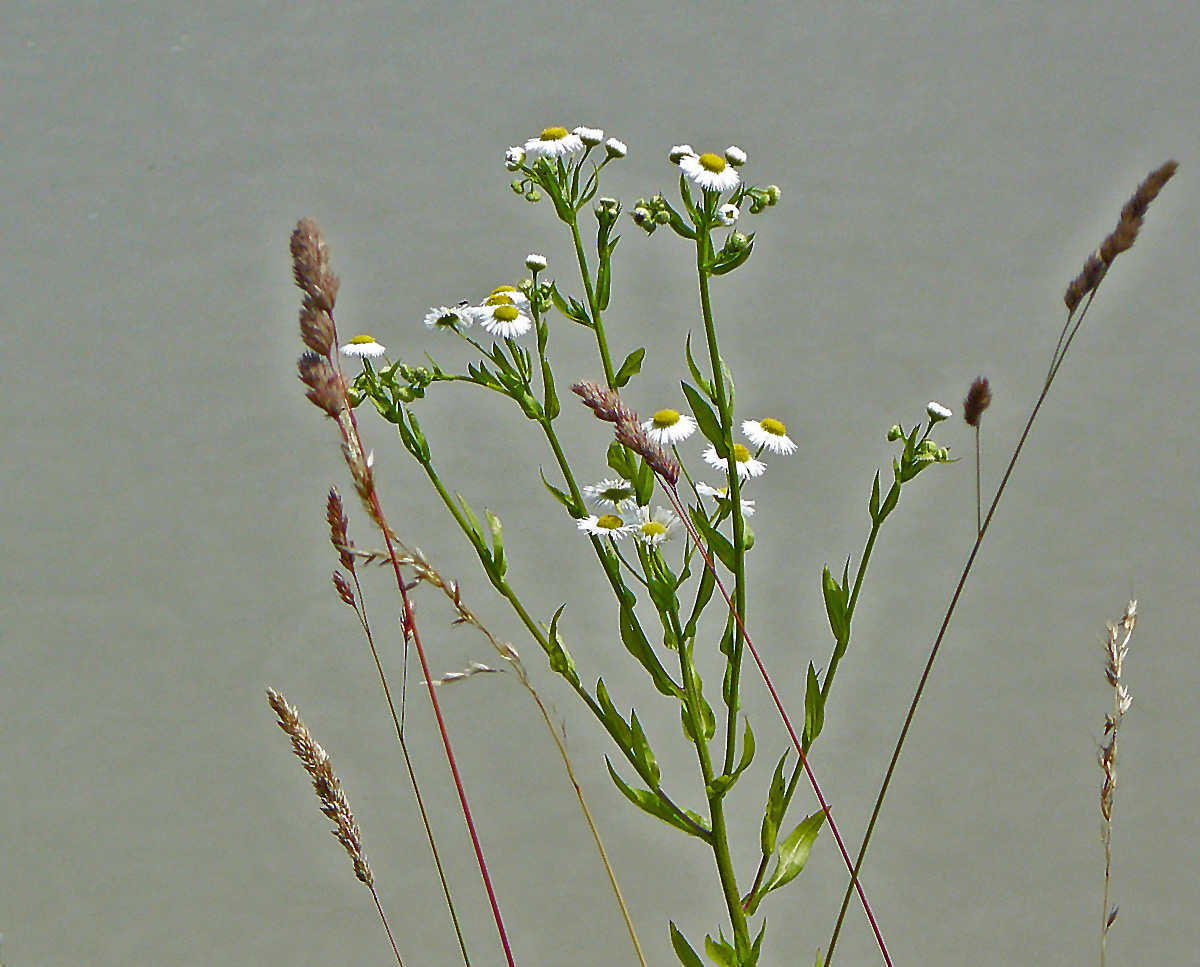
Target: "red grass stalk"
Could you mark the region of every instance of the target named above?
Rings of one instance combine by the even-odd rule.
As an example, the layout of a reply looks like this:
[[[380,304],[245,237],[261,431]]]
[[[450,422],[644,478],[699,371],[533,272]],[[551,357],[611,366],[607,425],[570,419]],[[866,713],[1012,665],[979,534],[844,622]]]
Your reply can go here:
[[[415,647],[449,767],[509,967],[516,966],[496,895],[435,690],[434,681],[415,620],[415,610],[400,569],[401,563],[375,487],[371,463],[364,450],[354,412],[336,354],[337,335],[333,312],[339,282],[330,269],[327,247],[317,225],[307,218],[301,221],[290,239],[296,283],[306,295],[301,312],[301,335],[310,351],[300,358],[300,377],[309,389],[307,397],[337,423],[343,439],[343,453],[360,499],[369,517],[380,528],[391,561],[402,606],[401,622],[405,639]]]

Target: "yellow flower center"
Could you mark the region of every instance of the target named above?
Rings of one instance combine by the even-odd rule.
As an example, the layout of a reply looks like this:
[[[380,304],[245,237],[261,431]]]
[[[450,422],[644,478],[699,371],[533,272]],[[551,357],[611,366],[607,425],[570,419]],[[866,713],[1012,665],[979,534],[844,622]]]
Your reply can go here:
[[[377,342],[373,336],[363,334],[365,335],[356,335],[350,340],[350,344],[355,345],[365,345]]]
[[[545,141],[558,141],[564,139],[568,134],[567,129],[556,126],[543,129],[540,136],[540,140]]]
[[[618,529],[624,526],[623,520],[618,516],[614,514],[607,514],[598,518],[597,523],[597,527],[610,530]]]
[[[716,174],[722,173],[726,167],[726,160],[720,156],[713,153],[704,153],[699,156],[698,161],[701,167],[710,172]]]
[[[507,293],[514,293],[518,291],[515,287],[507,285],[499,285],[492,292],[493,297],[495,295]]]
[[[641,529],[642,533],[649,537],[654,537],[666,534],[666,527],[657,521],[649,521],[641,525]]]
[[[652,420],[654,427],[658,429],[664,429],[673,426],[679,422],[680,418],[680,414],[676,411],[672,409],[664,409],[655,413]]]
[[[760,423],[761,428],[766,432],[781,437],[786,435],[786,427],[782,422],[772,418],[765,418]]]
[[[516,307],[510,303],[496,306],[493,312],[494,319],[500,322],[507,323],[513,322],[518,318],[519,312]]]
[[[733,449],[733,456],[737,462],[747,462],[750,458],[749,450],[743,444],[734,444]]]
[[[627,488],[613,487],[605,490],[601,492],[600,497],[615,504],[629,499],[633,495],[631,490]]]
[[[513,300],[507,295],[503,293],[492,294],[483,305],[488,306],[513,305]]]

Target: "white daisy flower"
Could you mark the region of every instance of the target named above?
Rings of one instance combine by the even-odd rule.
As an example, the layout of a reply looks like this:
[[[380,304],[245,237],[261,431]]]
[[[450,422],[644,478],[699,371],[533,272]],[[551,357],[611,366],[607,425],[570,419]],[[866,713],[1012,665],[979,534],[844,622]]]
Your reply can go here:
[[[432,307],[425,317],[424,324],[429,329],[452,329],[459,332],[472,324],[472,314],[468,303],[464,301],[453,307]]]
[[[678,164],[683,157],[696,155],[690,144],[681,144],[673,147],[669,154],[669,158],[672,163]]]
[[[679,166],[687,178],[701,189],[723,192],[736,187],[739,182],[739,177],[735,169],[721,156],[711,153],[698,155],[690,155],[679,158]]]
[[[508,170],[513,171],[517,170],[524,162],[526,155],[525,150],[519,146],[515,146],[507,149],[505,159],[505,166]]]
[[[742,423],[742,431],[755,447],[764,447],[777,454],[789,454],[795,451],[797,445],[787,436],[786,427],[781,421],[769,417],[759,421],[747,420]]]
[[[598,145],[604,140],[604,132],[600,129],[594,129],[581,126],[575,128],[572,133],[580,138],[580,139],[586,146],[591,147]]]
[[[533,325],[533,321],[510,300],[506,299],[495,301],[493,296],[485,305],[472,310],[474,317],[489,334],[503,338],[513,338],[527,332]]]
[[[556,126],[544,128],[539,137],[530,139],[525,143],[524,148],[527,155],[535,159],[541,157],[558,158],[582,150],[585,143],[578,133],[569,133],[565,128]]]
[[[385,347],[378,343],[372,335],[357,335],[341,347],[340,351],[343,355],[353,357],[362,357],[377,358],[385,353]]]
[[[734,444],[733,452],[738,474],[740,480],[761,475],[766,470],[766,464],[753,457],[745,446],[741,444]],[[704,460],[716,469],[726,469],[727,465],[726,460],[718,456],[715,447],[711,444],[703,454]]]
[[[626,156],[627,152],[627,145],[623,142],[615,138],[609,138],[605,143],[606,151],[608,155],[614,158],[622,158]]]
[[[731,145],[725,149],[725,158],[728,163],[733,166],[738,167],[746,163],[747,157],[746,152],[734,145]]]
[[[610,513],[598,517],[594,515],[578,520],[577,525],[579,529],[593,536],[601,537],[620,538],[626,536],[636,528],[636,524],[626,523],[623,518],[616,514]]]
[[[696,483],[697,493],[703,496],[709,496],[721,500],[728,501],[729,497],[728,487],[715,488],[704,482],[700,481]],[[741,505],[743,516],[752,516],[755,511],[755,501],[741,498]]]
[[[526,257],[525,262],[526,267],[532,272],[537,272],[544,271],[547,267],[548,262],[545,256],[539,254],[531,253]]]
[[[940,422],[951,418],[953,414],[951,410],[936,402],[932,401],[927,404],[927,413],[932,423]]]
[[[593,506],[606,507],[612,507],[617,509],[628,510],[634,505],[634,491],[631,483],[623,479],[603,479],[596,484],[583,487],[583,493],[586,501]]]
[[[697,428],[697,424],[692,416],[670,409],[664,409],[655,413],[651,420],[646,421],[642,425],[652,440],[662,446],[670,446],[682,441],[691,435]]]
[[[717,212],[717,216],[721,224],[726,227],[732,226],[738,220],[740,213],[738,207],[732,204],[727,204],[720,206]]]
[[[638,507],[639,522],[633,532],[636,539],[651,546],[657,546],[667,541],[680,526],[680,522],[678,516],[667,508],[659,507],[651,514],[648,507]]]

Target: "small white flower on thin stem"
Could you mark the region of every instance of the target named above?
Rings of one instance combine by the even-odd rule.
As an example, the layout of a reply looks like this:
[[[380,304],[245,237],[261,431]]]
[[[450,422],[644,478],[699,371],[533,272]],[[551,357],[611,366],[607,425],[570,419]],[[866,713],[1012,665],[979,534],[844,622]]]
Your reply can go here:
[[[722,501],[728,501],[729,497],[728,487],[716,488],[702,481],[697,481],[696,486],[697,493],[703,496],[710,496]],[[752,516],[755,511],[755,501],[742,498],[741,503],[743,516]]]
[[[733,444],[733,454],[738,474],[740,480],[761,475],[766,470],[766,464],[753,457],[745,446],[741,444]],[[715,447],[711,444],[704,452],[703,457],[708,464],[718,469],[726,469],[727,465],[726,460],[718,456]]]
[[[372,335],[357,335],[341,347],[340,351],[344,356],[375,358],[385,354],[385,347],[378,343]]]
[[[678,164],[682,158],[689,156],[694,156],[695,152],[689,144],[681,144],[673,147],[669,154],[669,158],[672,163]]]
[[[605,143],[606,151],[609,156],[613,158],[622,158],[626,156],[627,152],[627,145],[623,142],[615,138],[609,138]]]
[[[595,129],[579,126],[574,129],[572,133],[580,138],[580,139],[586,146],[591,147],[598,145],[604,140],[604,132],[600,129]]]
[[[424,324],[429,329],[450,329],[461,332],[472,324],[472,314],[467,303],[463,302],[454,307],[432,307],[425,317]]]
[[[725,149],[725,158],[728,163],[733,166],[738,167],[746,163],[747,157],[746,152],[736,146],[732,145]]]
[[[680,158],[678,162],[679,166],[689,181],[706,191],[724,192],[738,186],[739,177],[735,169],[722,157],[713,153],[705,153],[700,155],[690,155]]]
[[[627,510],[633,508],[635,494],[631,483],[623,479],[604,479],[593,485],[587,485],[582,488],[585,499],[590,505],[598,507],[611,507],[621,510]]]
[[[584,143],[580,136],[576,133],[569,133],[564,127],[555,126],[544,128],[539,137],[530,139],[525,143],[524,148],[526,155],[535,159],[539,157],[559,158],[583,149]]]
[[[507,149],[505,159],[505,166],[508,170],[513,171],[517,170],[524,162],[526,156],[526,152],[521,146],[515,146]]]
[[[489,334],[503,338],[513,338],[527,332],[533,325],[532,319],[509,300],[494,302],[490,298],[487,304],[472,310],[477,321]]]
[[[732,226],[738,220],[740,213],[738,207],[732,204],[724,204],[717,210],[717,216],[721,224],[726,227]]]
[[[651,514],[648,507],[638,507],[638,513],[639,521],[634,532],[634,537],[638,540],[651,546],[658,546],[668,540],[678,528],[680,524],[678,516],[667,508],[659,507]]]
[[[766,448],[774,453],[781,454],[790,454],[796,450],[796,444],[787,436],[786,427],[781,421],[769,417],[759,421],[746,420],[742,424],[742,431],[754,446]]]
[[[628,523],[621,517],[613,512],[599,516],[592,515],[577,521],[577,525],[579,529],[593,536],[601,537],[620,538],[626,536],[636,528],[636,524]]]
[[[952,410],[936,402],[932,401],[927,404],[927,413],[932,424],[949,419],[953,416]]]
[[[539,254],[531,253],[526,257],[525,262],[526,267],[532,272],[537,272],[544,271],[547,267],[548,262],[545,256]]]
[[[655,413],[651,420],[645,421],[642,425],[652,440],[662,446],[669,446],[685,440],[697,429],[697,424],[692,416],[670,409],[664,409]]]

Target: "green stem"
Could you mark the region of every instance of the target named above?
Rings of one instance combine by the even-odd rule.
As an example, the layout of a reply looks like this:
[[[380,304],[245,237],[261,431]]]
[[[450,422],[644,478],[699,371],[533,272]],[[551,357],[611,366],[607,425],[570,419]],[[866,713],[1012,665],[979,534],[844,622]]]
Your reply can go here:
[[[589,307],[589,311],[605,375],[606,385],[611,389],[615,389],[615,375],[593,283],[590,276],[586,257],[576,218],[572,218],[569,222],[581,277]]]

